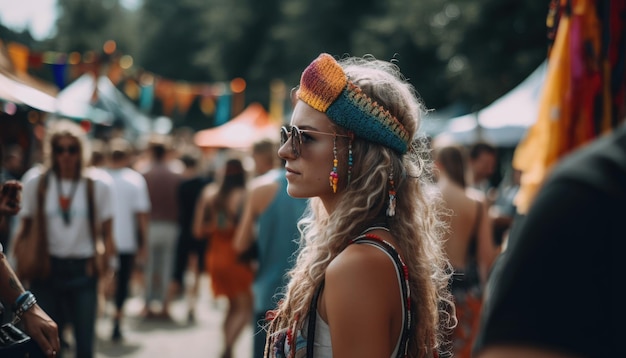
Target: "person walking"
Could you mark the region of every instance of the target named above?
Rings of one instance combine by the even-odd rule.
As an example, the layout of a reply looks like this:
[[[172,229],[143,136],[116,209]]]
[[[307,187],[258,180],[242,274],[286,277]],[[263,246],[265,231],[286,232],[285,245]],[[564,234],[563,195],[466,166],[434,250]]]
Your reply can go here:
[[[73,328],[76,357],[93,357],[97,306],[97,278],[109,271],[110,258],[116,254],[113,238],[112,223],[114,203],[111,187],[93,172],[87,175],[86,165],[90,157],[86,135],[80,126],[68,120],[60,120],[51,124],[44,145],[46,169],[24,184],[24,191],[21,226],[16,239],[16,246],[29,235],[35,220],[50,260],[46,272],[30,280],[30,288],[43,309],[57,322],[61,334],[65,324],[70,323]]]
[[[480,314],[482,303],[482,293],[493,261],[498,253],[492,239],[491,221],[488,215],[486,203],[471,196],[467,192],[467,162],[464,148],[454,145],[434,148],[434,159],[436,184],[442,195],[444,209],[450,214],[445,216],[448,226],[444,239],[444,248],[454,272],[450,283],[450,287],[454,297],[458,323],[449,337],[450,350],[453,357],[470,358],[471,350],[478,328]]]
[[[114,342],[122,340],[121,322],[123,315],[124,303],[129,295],[130,281],[136,259],[144,260],[146,247],[148,228],[148,220],[151,206],[146,181],[142,175],[130,168],[130,161],[132,153],[131,145],[125,139],[115,138],[109,142],[108,159],[109,167],[108,172],[114,182],[115,209],[113,230],[117,249],[118,264],[115,276],[113,327],[111,338]]]
[[[189,153],[180,157],[186,169],[182,175],[182,181],[177,189],[177,196],[179,213],[178,218],[179,235],[177,241],[175,263],[167,299],[170,303],[178,293],[182,293],[187,299],[187,319],[189,323],[195,321],[195,310],[201,278],[206,269],[205,256],[209,241],[194,236],[192,228],[197,202],[204,187],[213,181],[212,174],[199,174],[198,169],[198,157]],[[185,274],[191,270],[192,281],[190,285],[186,288]]]
[[[253,276],[251,268],[246,264],[239,262],[238,258],[233,246],[233,238],[240,220],[245,198],[246,174],[240,159],[229,159],[224,166],[218,183],[210,184],[205,188],[199,201],[194,220],[194,234],[197,238],[210,238],[210,248],[206,253],[207,270],[211,279],[212,292],[215,297],[226,296],[228,300],[228,308],[223,324],[224,346],[222,358],[232,358],[232,350],[236,341],[245,327],[249,323],[252,309],[252,296],[251,287]]]
[[[181,181],[181,176],[173,171],[168,165],[167,160],[168,147],[166,139],[152,141],[149,146],[152,161],[148,170],[143,174],[147,184],[151,206],[148,233],[146,265],[144,274],[145,284],[143,316],[147,318],[157,317],[166,319],[170,319],[169,307],[167,299],[167,293],[173,270],[178,230],[178,205],[176,195],[176,191]],[[159,301],[161,307],[159,312],[155,312],[151,307],[152,301]]]
[[[421,170],[428,165],[419,154],[424,149],[413,142],[423,108],[413,87],[403,78],[396,65],[369,57],[362,58],[352,57],[337,60],[329,54],[320,54],[302,73],[290,125],[281,129],[282,144],[277,154],[286,161],[287,192],[294,198],[309,198],[309,208],[300,221],[301,236],[299,254],[290,274],[285,298],[269,316],[268,339],[265,356],[274,357],[434,357],[439,349],[443,331],[454,320],[453,300],[448,290],[449,264],[440,241],[443,224],[438,218],[437,207],[425,188],[426,181]]]
[[[253,326],[254,330],[253,349],[252,357],[262,357],[267,337],[265,330],[267,323],[265,319],[266,312],[274,309],[280,300],[284,298],[284,289],[287,283],[287,272],[291,269],[298,246],[297,241],[299,234],[297,223],[306,208],[307,200],[293,198],[289,196],[286,190],[287,186],[286,171],[283,164],[280,168],[275,168],[256,178],[249,188],[243,214],[234,241],[235,250],[240,254],[247,252],[252,245],[257,247],[256,268],[253,286],[254,303]],[[270,155],[275,156],[277,151],[273,150]]]

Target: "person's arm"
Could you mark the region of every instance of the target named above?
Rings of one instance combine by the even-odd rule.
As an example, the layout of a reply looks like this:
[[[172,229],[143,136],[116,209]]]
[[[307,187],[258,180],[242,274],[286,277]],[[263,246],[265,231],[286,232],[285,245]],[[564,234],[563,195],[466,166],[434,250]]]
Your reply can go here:
[[[342,357],[376,358],[390,356],[396,344],[402,328],[402,316],[400,290],[394,265],[391,259],[382,251],[369,245],[359,245],[355,244],[347,247],[328,267],[325,276],[326,280],[320,313],[330,327],[333,356]]]
[[[480,279],[483,286],[485,285],[488,279],[490,271],[494,261],[498,254],[497,248],[493,238],[493,223],[489,214],[489,210],[485,202],[483,201],[480,206],[481,214],[481,220],[478,231],[477,240],[477,257]]]
[[[35,303],[22,313],[20,318],[24,325],[24,330],[39,346],[48,357],[54,357],[60,349],[57,324]],[[0,299],[6,307],[13,307],[18,300],[26,292],[7,260],[4,254],[0,252]]]
[[[137,255],[139,259],[144,259],[145,257],[146,250],[148,237],[149,213],[145,212],[137,212],[136,215],[137,228],[138,242],[138,253]]]
[[[12,216],[17,214],[20,210],[21,194],[22,186],[20,182],[16,181],[8,181],[4,183],[0,183],[0,222],[2,222],[5,216]]]
[[[255,205],[258,201],[258,191],[252,190],[247,197],[245,205],[241,219],[239,223],[234,237],[233,244],[235,251],[240,254],[246,251],[254,241],[255,237],[253,231],[254,224],[257,214],[255,211]]]
[[[209,198],[208,197],[208,187],[204,187],[206,188],[202,192],[202,194],[196,203],[196,208],[194,214],[194,218],[193,222],[192,229],[193,236],[197,239],[206,239],[205,230],[205,217]]]
[[[117,253],[114,240],[113,241],[112,219],[106,219],[101,224],[101,229],[102,237],[105,249],[105,254],[106,262],[109,263],[111,258],[116,257]]]

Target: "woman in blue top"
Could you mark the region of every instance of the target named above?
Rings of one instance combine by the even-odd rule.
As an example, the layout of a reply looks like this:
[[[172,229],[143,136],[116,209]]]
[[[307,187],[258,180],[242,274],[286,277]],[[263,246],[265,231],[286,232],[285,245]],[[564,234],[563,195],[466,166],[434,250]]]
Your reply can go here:
[[[453,305],[448,291],[449,265],[441,245],[442,226],[434,200],[425,190],[426,174],[423,149],[413,141],[423,108],[412,86],[406,82],[394,64],[369,58],[346,58],[339,62],[327,54],[322,54],[303,71],[290,126],[282,129],[282,144],[278,154],[286,163],[287,191],[292,197],[309,198],[309,209],[300,221],[301,235],[300,251],[290,277],[285,298],[271,316],[266,357],[432,357],[437,355],[443,328],[448,328],[453,322]]]

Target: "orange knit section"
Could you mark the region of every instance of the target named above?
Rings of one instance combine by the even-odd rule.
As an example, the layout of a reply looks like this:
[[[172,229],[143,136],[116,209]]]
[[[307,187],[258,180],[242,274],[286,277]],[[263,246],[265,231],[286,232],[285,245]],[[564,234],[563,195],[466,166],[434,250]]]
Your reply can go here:
[[[301,77],[301,82],[297,94],[300,99],[318,111],[325,113],[330,105],[334,102],[345,88],[348,82],[347,77],[341,67],[331,55],[323,53],[306,68]]]

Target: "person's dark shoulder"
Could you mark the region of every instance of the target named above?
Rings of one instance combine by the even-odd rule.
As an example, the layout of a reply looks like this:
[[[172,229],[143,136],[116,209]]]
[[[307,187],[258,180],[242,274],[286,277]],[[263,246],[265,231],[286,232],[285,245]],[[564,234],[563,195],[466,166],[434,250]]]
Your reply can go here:
[[[205,186],[213,181],[212,178],[204,176],[197,176],[190,178],[186,179],[181,182],[178,187],[178,192],[179,196],[192,197],[194,198],[199,195]]]

